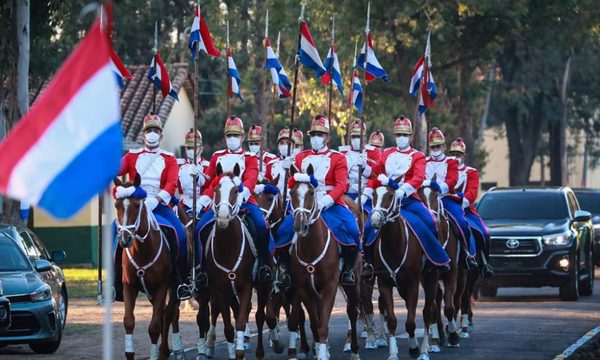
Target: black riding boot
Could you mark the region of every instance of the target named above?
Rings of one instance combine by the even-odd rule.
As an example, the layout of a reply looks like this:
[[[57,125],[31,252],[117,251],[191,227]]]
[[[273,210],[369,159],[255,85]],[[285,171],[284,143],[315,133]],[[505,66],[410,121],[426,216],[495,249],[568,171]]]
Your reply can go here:
[[[488,278],[494,275],[496,273],[495,272],[492,266],[488,263],[484,252],[480,252],[480,253],[482,264],[480,271],[483,278]]]
[[[423,272],[426,273],[430,271],[436,270],[441,274],[447,272],[451,270],[451,266],[450,264],[438,265],[433,264],[428,258],[425,262],[424,268]]]
[[[291,258],[289,252],[289,248],[278,249],[278,258],[279,266],[281,270],[281,277],[280,282],[283,289],[287,291],[291,286],[291,277],[289,273],[290,264],[291,262]]]
[[[373,263],[374,245],[374,244],[369,245],[371,246],[364,245],[363,256],[363,262],[362,277],[367,279],[371,279],[374,274],[374,269],[372,263]]]
[[[272,267],[273,269],[273,259],[271,254],[268,249],[269,243],[268,238],[264,239],[259,239],[258,244],[258,256],[259,260],[258,275],[258,280],[260,283],[267,284],[273,281]]]
[[[188,284],[184,280],[178,265],[175,251],[171,251],[171,259],[174,272],[175,279],[178,286],[176,290],[177,298],[180,300],[186,300],[192,298],[192,292]],[[171,249],[176,249],[172,245]]]
[[[356,278],[353,270],[357,254],[358,254],[358,246],[342,246],[342,251],[343,265],[341,277],[341,285],[356,285]]]
[[[114,301],[121,302],[125,301],[124,300],[123,288],[122,277],[122,266],[120,263],[114,266]],[[106,298],[105,301],[107,300]]]
[[[208,287],[208,277],[206,273],[206,265],[204,259],[203,254],[196,254],[196,264],[200,264],[196,269],[196,277],[194,280],[196,289],[203,289]],[[202,243],[202,249],[205,249],[206,247],[207,240],[212,228],[211,226],[205,226],[200,233],[199,236]]]

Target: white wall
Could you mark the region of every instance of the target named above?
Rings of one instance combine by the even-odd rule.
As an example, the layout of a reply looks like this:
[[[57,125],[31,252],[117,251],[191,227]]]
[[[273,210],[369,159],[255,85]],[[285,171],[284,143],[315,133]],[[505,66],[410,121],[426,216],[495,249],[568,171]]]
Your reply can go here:
[[[163,131],[164,136],[161,144],[161,148],[167,151],[174,152],[179,149],[179,146],[183,145],[185,140],[185,134],[193,127],[194,115],[193,106],[185,90],[182,88],[178,94],[179,100],[175,102],[173,106],[166,122],[166,125]]]

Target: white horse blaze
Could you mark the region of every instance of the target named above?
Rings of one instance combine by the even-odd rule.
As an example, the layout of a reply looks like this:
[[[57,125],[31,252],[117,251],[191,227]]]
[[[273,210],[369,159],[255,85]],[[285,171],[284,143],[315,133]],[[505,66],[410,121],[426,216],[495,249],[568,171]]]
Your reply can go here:
[[[229,199],[231,192],[235,185],[232,180],[228,177],[223,177],[220,181],[220,201],[217,207],[217,218],[221,221],[227,221],[229,214]]]
[[[377,196],[377,200],[375,205],[374,203],[373,209],[378,209],[382,207],[381,205],[383,198],[387,192],[387,188],[382,186],[379,186],[375,191]],[[373,211],[371,217],[372,224],[376,227],[380,227],[382,224],[383,219],[382,214],[378,211]]]
[[[427,206],[430,210],[431,208],[430,198],[431,192],[431,188],[429,187],[425,187],[423,191],[423,193],[427,202]]]

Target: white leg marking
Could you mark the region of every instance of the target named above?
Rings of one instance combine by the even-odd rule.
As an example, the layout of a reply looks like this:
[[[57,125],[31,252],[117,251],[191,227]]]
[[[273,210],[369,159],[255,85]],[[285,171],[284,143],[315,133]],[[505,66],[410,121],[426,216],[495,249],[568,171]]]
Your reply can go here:
[[[125,352],[128,353],[134,353],[133,335],[131,334],[125,334]]]

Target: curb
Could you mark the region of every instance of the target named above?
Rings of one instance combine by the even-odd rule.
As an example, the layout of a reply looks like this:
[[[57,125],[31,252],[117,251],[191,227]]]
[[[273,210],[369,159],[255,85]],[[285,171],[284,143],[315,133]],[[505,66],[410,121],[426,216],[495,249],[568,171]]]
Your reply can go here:
[[[562,353],[556,356],[553,360],[563,360],[570,356],[575,351],[586,343],[597,334],[600,333],[600,327],[596,327],[588,332],[574,343],[563,351]]]

